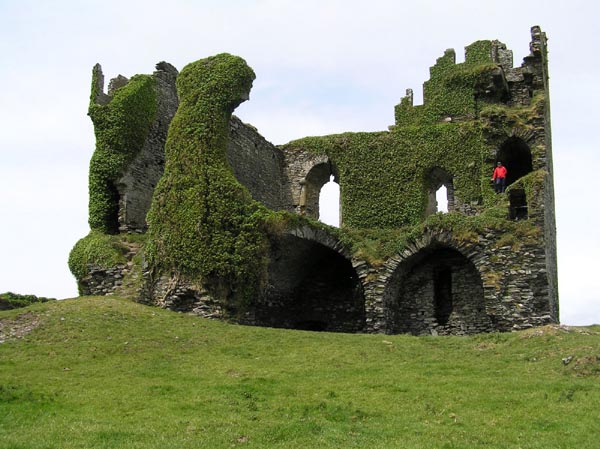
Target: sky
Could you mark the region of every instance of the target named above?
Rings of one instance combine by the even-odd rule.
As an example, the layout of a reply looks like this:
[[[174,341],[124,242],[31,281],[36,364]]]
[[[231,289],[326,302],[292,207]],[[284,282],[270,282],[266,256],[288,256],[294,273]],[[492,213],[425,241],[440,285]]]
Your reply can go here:
[[[422,83],[429,78],[429,69],[448,47],[456,50],[458,63],[464,60],[464,47],[479,39],[498,39],[513,50],[516,67],[529,52],[530,26],[540,25],[548,37],[558,249],[561,323],[572,325],[600,324],[600,290],[595,283],[598,273],[600,208],[596,205],[600,159],[598,136],[600,93],[596,80],[599,71],[597,20],[600,9],[593,0],[484,1],[316,0],[274,0],[66,1],[0,0],[0,52],[2,56],[0,108],[0,290],[58,298],[77,296],[76,283],[66,264],[72,244],[87,234],[87,179],[89,162],[94,148],[93,126],[87,116],[92,66],[99,61],[107,80],[120,74],[152,73],[157,62],[166,60],[181,70],[187,63],[224,51],[242,56],[257,74],[250,100],[234,112],[244,121],[252,124],[269,140],[278,145],[300,137],[352,131],[383,131],[394,122],[394,107],[409,87],[415,90],[415,104],[422,102]]]

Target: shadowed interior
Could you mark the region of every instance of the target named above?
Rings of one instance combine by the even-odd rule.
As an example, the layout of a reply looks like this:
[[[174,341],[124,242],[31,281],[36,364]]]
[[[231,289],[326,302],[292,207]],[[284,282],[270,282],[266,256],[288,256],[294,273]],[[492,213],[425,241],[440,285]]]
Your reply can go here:
[[[293,236],[285,236],[272,242],[267,286],[264,299],[257,309],[257,324],[279,327],[309,330],[351,332],[358,332],[364,328],[365,318],[364,299],[361,285],[357,275],[349,260],[337,252],[322,244]]]
[[[435,333],[442,334],[483,332],[491,330],[491,323],[485,311],[482,280],[477,270],[472,262],[458,251],[445,246],[433,245],[411,256],[398,266],[385,293],[386,302],[389,306],[388,321],[388,333],[411,333],[415,335]]]

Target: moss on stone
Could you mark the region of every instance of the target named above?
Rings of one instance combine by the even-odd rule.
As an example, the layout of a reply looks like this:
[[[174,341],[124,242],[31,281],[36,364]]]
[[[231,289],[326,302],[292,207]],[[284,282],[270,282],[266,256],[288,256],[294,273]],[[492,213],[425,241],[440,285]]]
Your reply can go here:
[[[154,77],[147,75],[136,75],[124,86],[116,90],[108,104],[97,104],[96,99],[99,94],[98,72],[94,70],[91,98],[88,113],[94,125],[96,140],[96,147],[90,163],[89,182],[89,222],[91,229],[113,234],[118,232],[118,195],[116,182],[123,174],[127,167],[143,146],[156,113],[156,90]]]
[[[118,235],[108,235],[96,230],[91,230],[89,234],[77,242],[70,253],[68,263],[71,273],[75,276],[78,281],[89,274],[89,265],[94,265],[101,268],[110,268],[121,263],[126,263],[125,253],[126,249],[122,243],[122,236]]]
[[[495,132],[513,130],[511,129],[530,130],[534,128],[534,122],[540,117],[544,117],[544,109],[546,106],[546,98],[544,92],[536,92],[531,101],[531,104],[527,107],[517,107],[499,103],[486,104],[482,109],[480,115],[481,121],[486,128]]]
[[[234,109],[247,98],[255,75],[242,59],[226,53],[188,64],[181,72],[177,80],[180,105],[170,127],[166,145],[166,163],[164,173],[156,189],[148,218],[149,226],[149,239],[146,251],[149,263],[158,271],[176,273],[189,279],[202,281],[210,284],[238,305],[255,295],[266,263],[267,240],[261,230],[267,210],[251,198],[249,192],[236,179],[226,159],[229,118]]]
[[[465,202],[480,203],[482,195],[482,183],[485,187],[490,182],[481,155],[486,147],[479,124],[471,122],[397,128],[391,132],[369,133],[350,133],[321,137],[313,137],[294,141],[285,146],[285,151],[300,148],[318,154],[326,154],[340,171],[340,187],[342,191],[342,209],[344,213],[344,226],[359,228],[399,228],[420,223],[424,220],[429,190],[425,186],[431,169],[438,167],[455,176],[454,181],[455,195]],[[461,176],[466,170],[470,171],[469,176]]]

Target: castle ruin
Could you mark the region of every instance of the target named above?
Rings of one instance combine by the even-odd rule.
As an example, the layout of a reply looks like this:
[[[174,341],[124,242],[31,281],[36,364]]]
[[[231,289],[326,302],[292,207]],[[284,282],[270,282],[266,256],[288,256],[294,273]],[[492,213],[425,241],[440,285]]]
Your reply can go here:
[[[231,112],[247,98],[255,74],[242,59],[224,53],[189,64],[181,72],[161,61],[152,75],[113,78],[105,94],[102,68],[94,66],[89,115],[94,123],[97,145],[90,166],[90,234],[75,245],[68,262],[83,295],[116,294],[170,309],[247,324],[309,330],[453,335],[515,330],[558,322],[557,264],[546,37],[539,27],[532,27],[530,53],[519,67],[513,67],[512,52],[499,41],[477,41],[466,48],[465,62],[456,64],[454,50],[447,50],[430,69],[430,79],[423,84],[423,105],[414,105],[410,88],[395,109],[395,124],[385,131],[309,137],[276,147]],[[340,185],[340,229],[319,223],[319,191],[331,177]],[[498,160],[508,169],[506,193],[496,194],[489,178]],[[436,192],[443,186],[447,191],[448,213],[437,211]]]

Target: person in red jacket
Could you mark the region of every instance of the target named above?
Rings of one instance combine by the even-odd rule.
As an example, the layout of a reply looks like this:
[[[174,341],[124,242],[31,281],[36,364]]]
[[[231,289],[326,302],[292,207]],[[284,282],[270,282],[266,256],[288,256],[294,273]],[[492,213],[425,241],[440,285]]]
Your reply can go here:
[[[506,178],[507,170],[499,160],[493,173],[492,180],[494,183],[496,193],[504,193],[506,186]]]

